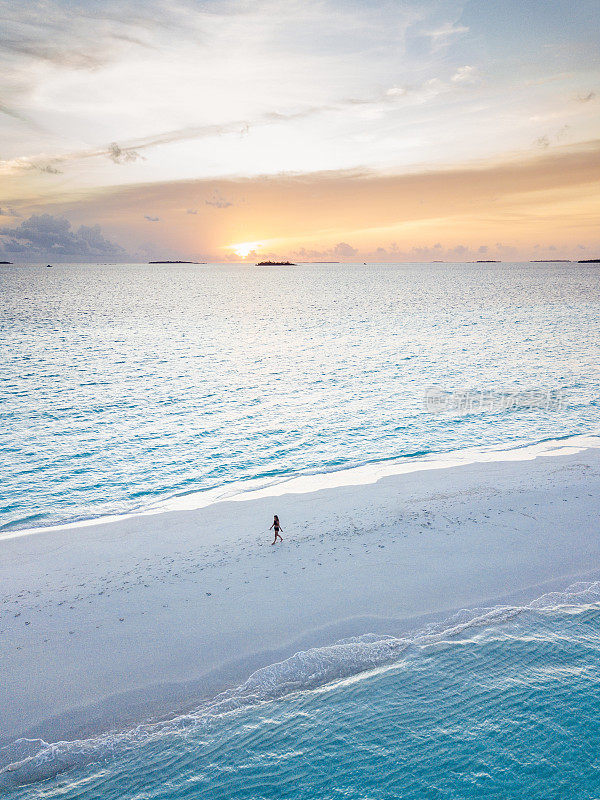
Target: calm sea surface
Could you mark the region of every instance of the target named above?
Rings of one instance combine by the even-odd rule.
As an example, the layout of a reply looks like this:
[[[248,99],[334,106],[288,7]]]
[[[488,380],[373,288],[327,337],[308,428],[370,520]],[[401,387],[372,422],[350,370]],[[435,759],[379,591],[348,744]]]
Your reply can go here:
[[[266,483],[279,477],[341,469],[379,460],[479,446],[504,446],[599,431],[599,374],[600,286],[598,266],[568,264],[311,265],[269,268],[235,265],[74,265],[1,267],[0,453],[4,469],[0,489],[0,522],[7,530],[137,509],[163,498],[214,487]],[[599,800],[600,784],[600,584],[580,584],[524,606],[471,611],[403,637],[369,635],[301,653],[252,675],[246,683],[206,703],[186,716],[88,740],[49,744],[24,739],[1,751],[0,793],[11,800],[336,800],[469,800],[473,798]]]
[[[29,527],[135,509],[165,497],[227,484],[343,468],[384,459],[453,450],[467,446],[507,444],[599,431],[599,387],[600,275],[598,265],[556,264],[451,264],[311,265],[263,268],[246,265],[73,265],[0,267],[0,453],[4,470],[0,490],[0,527]]]

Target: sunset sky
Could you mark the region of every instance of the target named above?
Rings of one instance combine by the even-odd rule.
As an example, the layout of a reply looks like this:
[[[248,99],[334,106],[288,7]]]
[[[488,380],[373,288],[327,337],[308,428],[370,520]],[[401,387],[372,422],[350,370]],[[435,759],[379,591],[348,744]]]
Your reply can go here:
[[[506,0],[398,2],[133,0],[0,0],[0,257],[16,261],[143,260],[160,257],[223,261],[275,256],[306,260],[382,260],[583,258],[600,257],[600,12],[597,0]]]

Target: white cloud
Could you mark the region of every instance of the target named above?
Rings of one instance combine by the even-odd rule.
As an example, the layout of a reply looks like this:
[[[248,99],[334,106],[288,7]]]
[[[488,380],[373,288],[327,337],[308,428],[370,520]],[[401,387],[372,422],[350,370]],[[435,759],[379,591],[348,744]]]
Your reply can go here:
[[[476,67],[470,65],[466,65],[458,68],[457,70],[451,78],[452,82],[462,84],[469,83],[473,83],[479,80],[479,73]]]

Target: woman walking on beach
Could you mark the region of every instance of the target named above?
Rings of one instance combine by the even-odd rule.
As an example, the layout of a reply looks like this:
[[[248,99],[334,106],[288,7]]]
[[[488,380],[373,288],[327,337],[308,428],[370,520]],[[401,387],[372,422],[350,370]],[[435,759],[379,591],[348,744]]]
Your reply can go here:
[[[269,530],[274,529],[274,541],[270,544],[274,545],[277,541],[278,537],[280,541],[284,541],[283,540],[279,533],[280,529],[280,525],[278,515],[275,514],[273,524]]]

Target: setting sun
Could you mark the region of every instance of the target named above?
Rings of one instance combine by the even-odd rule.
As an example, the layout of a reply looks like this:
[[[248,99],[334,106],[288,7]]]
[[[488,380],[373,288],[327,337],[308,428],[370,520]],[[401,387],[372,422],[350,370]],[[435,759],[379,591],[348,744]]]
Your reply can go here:
[[[247,257],[250,253],[254,251],[261,246],[261,242],[247,242],[243,243],[239,243],[235,244],[229,246],[233,251],[236,255],[243,259]]]

